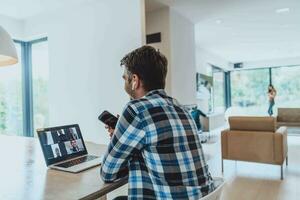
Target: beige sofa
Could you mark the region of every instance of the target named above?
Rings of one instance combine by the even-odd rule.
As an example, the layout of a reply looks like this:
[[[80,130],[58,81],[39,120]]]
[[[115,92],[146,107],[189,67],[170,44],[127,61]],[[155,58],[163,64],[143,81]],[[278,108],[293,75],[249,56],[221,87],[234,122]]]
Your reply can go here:
[[[278,108],[277,121],[277,125],[278,127],[283,126],[296,127],[300,127],[300,108]]]
[[[230,128],[226,130],[222,131],[221,135],[222,157],[222,173],[224,170],[223,163],[223,159],[231,160],[244,161],[264,163],[268,164],[281,165],[281,179],[283,179],[283,164],[286,159],[286,165],[288,160],[287,154],[288,150],[287,141],[287,127],[281,127],[276,130],[276,118],[270,117],[229,117],[229,122]]]

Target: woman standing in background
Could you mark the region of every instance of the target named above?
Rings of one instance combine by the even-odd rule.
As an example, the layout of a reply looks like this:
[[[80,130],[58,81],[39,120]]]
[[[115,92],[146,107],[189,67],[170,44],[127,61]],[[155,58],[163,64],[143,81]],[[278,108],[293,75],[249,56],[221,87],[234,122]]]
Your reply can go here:
[[[277,93],[273,85],[271,83],[268,87],[268,91],[269,105],[268,113],[271,117],[273,114],[273,107],[275,103],[275,98]]]

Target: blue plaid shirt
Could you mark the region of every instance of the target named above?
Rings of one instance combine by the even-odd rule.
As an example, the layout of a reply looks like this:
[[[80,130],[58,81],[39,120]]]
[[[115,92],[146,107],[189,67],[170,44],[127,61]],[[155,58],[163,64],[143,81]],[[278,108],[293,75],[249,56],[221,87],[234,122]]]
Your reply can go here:
[[[213,182],[205,162],[201,144],[197,133],[197,129],[191,116],[177,103],[178,102],[165,94],[164,90],[153,90],[144,97],[140,99],[130,101],[125,108],[116,126],[115,131],[103,160],[101,171],[101,177],[106,183],[128,175],[129,188],[128,195],[129,199],[198,199],[206,195],[214,189]]]

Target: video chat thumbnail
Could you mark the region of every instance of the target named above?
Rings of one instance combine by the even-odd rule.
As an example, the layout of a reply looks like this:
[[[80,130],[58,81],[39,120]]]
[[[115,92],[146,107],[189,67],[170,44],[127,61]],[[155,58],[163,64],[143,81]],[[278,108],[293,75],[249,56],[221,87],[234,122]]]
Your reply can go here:
[[[52,159],[62,157],[83,151],[84,151],[84,147],[83,145],[82,138],[80,138],[78,133],[75,127],[70,128],[62,129],[61,129],[53,131],[47,131],[41,135],[41,141],[43,145],[43,147],[46,151],[47,157],[47,159]]]

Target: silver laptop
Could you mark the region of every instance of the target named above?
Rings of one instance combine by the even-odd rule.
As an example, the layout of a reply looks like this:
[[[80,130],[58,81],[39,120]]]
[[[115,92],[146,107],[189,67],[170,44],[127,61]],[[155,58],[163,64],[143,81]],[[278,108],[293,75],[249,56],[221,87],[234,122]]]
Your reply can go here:
[[[76,173],[84,170],[101,164],[102,159],[98,156],[88,154],[81,132],[78,124],[64,126],[54,127],[39,129],[37,131],[39,139],[47,166],[50,168],[56,169],[69,172]]]

